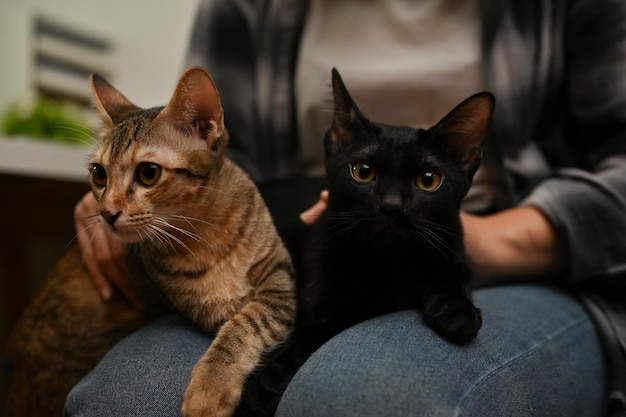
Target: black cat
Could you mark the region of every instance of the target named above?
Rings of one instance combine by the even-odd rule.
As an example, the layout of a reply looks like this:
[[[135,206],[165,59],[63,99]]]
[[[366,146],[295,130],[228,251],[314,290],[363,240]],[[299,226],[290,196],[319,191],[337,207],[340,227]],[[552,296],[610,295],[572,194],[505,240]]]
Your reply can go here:
[[[463,231],[459,216],[461,203],[468,190],[481,159],[483,142],[494,107],[494,97],[489,93],[479,93],[466,99],[429,130],[371,122],[361,113],[347,91],[337,70],[333,69],[334,119],[325,137],[326,173],[329,196],[327,209],[311,231],[312,237],[304,267],[298,269],[299,304],[296,329],[288,343],[256,373],[249,379],[236,416],[272,416],[282,393],[301,364],[323,343],[344,329],[374,316],[405,309],[421,310],[426,323],[445,338],[462,345],[475,338],[482,324],[480,311],[472,303],[468,288],[471,275],[464,251]]]

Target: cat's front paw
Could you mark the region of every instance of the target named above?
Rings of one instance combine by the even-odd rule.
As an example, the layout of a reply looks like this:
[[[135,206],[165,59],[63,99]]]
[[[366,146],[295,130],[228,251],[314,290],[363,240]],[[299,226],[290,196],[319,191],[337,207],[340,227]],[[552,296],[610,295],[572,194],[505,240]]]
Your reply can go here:
[[[439,294],[434,294],[425,303],[423,309],[425,319],[427,324],[445,338],[455,343],[462,344],[468,343],[476,337],[479,330],[482,325],[482,316],[480,310],[474,306],[470,299],[463,297],[453,297],[449,295]]]
[[[237,384],[229,383],[227,377],[218,378],[216,374],[207,372],[201,366],[196,365],[192,374],[191,380],[184,394],[182,409],[182,415],[185,417],[231,417],[234,413],[240,399],[242,388]]]

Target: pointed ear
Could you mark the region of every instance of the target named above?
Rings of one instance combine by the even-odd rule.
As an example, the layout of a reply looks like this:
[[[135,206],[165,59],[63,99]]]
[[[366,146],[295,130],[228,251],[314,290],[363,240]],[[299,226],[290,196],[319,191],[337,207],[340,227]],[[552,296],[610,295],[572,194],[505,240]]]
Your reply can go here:
[[[101,120],[109,127],[118,123],[126,117],[141,110],[141,109],[128,100],[125,96],[103,78],[97,74],[91,74],[90,79],[90,84],[94,98],[95,104],[100,114]]]
[[[167,119],[183,132],[192,135],[197,135],[212,148],[220,142],[219,140],[224,132],[224,117],[219,94],[213,80],[206,70],[200,67],[191,67],[181,76],[171,100],[161,112],[158,117]]]
[[[443,140],[447,151],[455,157],[459,165],[471,180],[480,163],[482,156],[484,139],[490,123],[495,104],[494,96],[487,92],[482,92],[469,97],[456,107],[431,129],[441,136],[438,140]]]
[[[326,134],[326,146],[327,150],[332,152],[337,149],[338,145],[348,142],[352,139],[354,125],[361,120],[362,116],[358,108],[349,94],[337,69],[333,67],[332,72],[332,83],[334,103],[334,110],[332,123]]]

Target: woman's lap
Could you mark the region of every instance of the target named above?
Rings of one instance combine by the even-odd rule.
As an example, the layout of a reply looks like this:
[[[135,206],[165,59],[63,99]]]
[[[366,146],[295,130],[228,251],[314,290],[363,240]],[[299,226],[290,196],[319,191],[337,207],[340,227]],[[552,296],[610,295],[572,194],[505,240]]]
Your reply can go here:
[[[178,316],[173,315],[164,317],[130,335],[117,344],[101,361],[96,368],[79,383],[68,396],[65,407],[65,416],[91,416],[95,417],[112,416],[145,416],[160,417],[181,415],[182,393],[189,381],[192,368],[211,343],[211,338],[194,327],[186,320]]]
[[[446,342],[421,323],[419,317],[407,311],[373,319],[346,331],[316,352],[297,374],[283,397],[278,416],[427,416],[431,417],[444,416],[601,416],[608,389],[604,360],[592,322],[579,304],[571,298],[551,289],[532,286],[485,288],[474,293],[475,304],[482,310],[484,324],[476,340],[466,346],[457,346]]]
[[[345,331],[320,348],[300,370],[288,388],[280,404],[277,416],[430,416],[600,416],[607,396],[607,371],[593,324],[578,302],[558,291],[538,286],[511,286],[477,290],[473,293],[476,304],[482,310],[484,325],[475,341],[466,346],[457,346],[446,342],[424,325],[416,312],[404,311],[373,319]],[[184,391],[193,365],[210,344],[211,338],[199,332],[182,319],[172,316],[160,320],[130,336],[113,349],[90,375],[77,385],[68,398],[66,413],[71,416],[140,415],[161,416],[178,415]]]

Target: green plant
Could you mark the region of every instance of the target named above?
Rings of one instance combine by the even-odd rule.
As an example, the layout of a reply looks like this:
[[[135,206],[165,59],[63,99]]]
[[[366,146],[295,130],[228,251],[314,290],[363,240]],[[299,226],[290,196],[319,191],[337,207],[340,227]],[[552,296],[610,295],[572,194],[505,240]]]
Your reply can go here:
[[[31,106],[16,103],[10,106],[2,118],[0,130],[5,136],[13,136],[18,135],[64,142],[79,143],[90,143],[94,138],[93,130],[86,121],[77,107],[68,102],[40,97]]]

